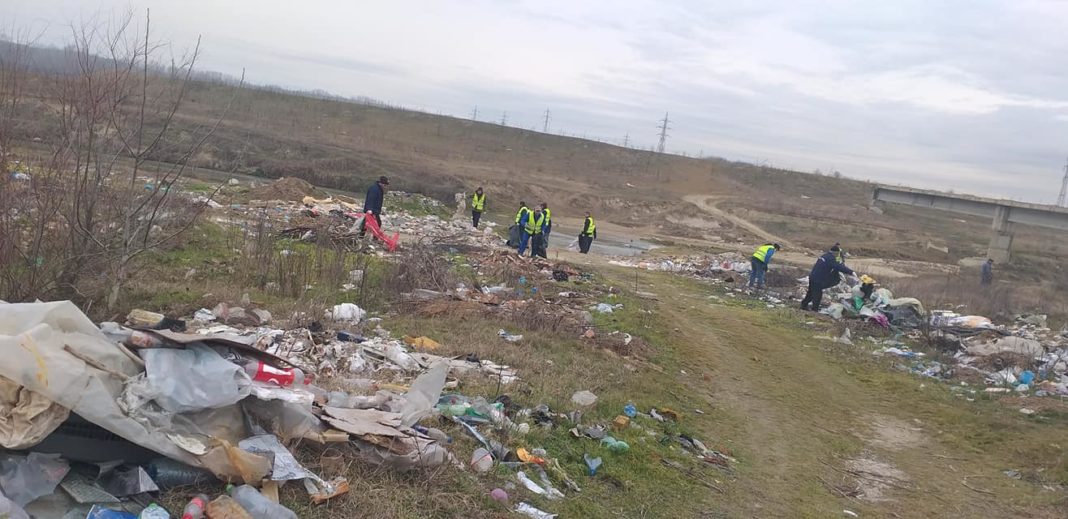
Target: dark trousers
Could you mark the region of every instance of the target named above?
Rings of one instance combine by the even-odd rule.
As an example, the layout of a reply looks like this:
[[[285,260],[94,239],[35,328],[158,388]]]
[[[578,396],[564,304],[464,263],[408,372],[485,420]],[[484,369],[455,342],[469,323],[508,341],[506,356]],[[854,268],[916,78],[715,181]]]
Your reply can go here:
[[[472,213],[472,220],[473,226],[474,228],[478,228],[482,212],[480,211],[473,210]]]
[[[822,301],[823,287],[818,285],[810,280],[806,294],[800,305],[802,310],[808,310],[811,302],[811,309],[818,312],[820,309]]]
[[[593,237],[580,235],[578,238],[578,242],[580,253],[589,254],[588,253],[593,241]]]
[[[545,235],[541,233],[531,236],[531,257],[540,257],[548,259],[545,246]]]

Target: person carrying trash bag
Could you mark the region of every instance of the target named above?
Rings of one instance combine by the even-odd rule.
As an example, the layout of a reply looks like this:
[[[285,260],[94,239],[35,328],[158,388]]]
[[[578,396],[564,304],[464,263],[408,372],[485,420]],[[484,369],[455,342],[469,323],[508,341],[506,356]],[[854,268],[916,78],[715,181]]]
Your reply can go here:
[[[844,264],[844,255],[839,244],[837,243],[824,254],[818,258],[809,274],[808,288],[799,308],[819,312],[822,301],[823,291],[838,284],[841,279],[840,275],[845,274],[857,278],[853,270]]]
[[[387,186],[389,186],[389,179],[385,176],[381,176],[376,183],[372,184],[367,191],[363,210],[363,214],[371,213],[380,229],[382,225],[381,216],[383,208],[384,196]],[[361,222],[360,237],[362,238],[366,233],[366,224]]]
[[[515,218],[515,224],[510,230],[510,235],[509,246],[517,247],[519,255],[522,256],[526,251],[531,235],[527,232],[528,222],[534,213],[527,207],[526,202],[520,201],[520,207]]]
[[[763,289],[765,285],[765,277],[772,258],[775,253],[782,248],[779,243],[769,244],[762,245],[756,249],[751,258],[751,270],[748,282],[748,288],[754,288]]]

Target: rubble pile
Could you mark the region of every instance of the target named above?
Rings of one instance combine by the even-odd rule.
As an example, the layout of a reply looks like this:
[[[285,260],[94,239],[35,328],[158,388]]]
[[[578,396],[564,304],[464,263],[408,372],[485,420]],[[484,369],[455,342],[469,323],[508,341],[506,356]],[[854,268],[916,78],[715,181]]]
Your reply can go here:
[[[358,242],[363,240],[363,220],[362,203],[350,198],[342,196],[319,198],[304,196],[297,201],[287,200],[276,200],[265,203],[260,202],[247,206],[234,206],[229,209],[233,216],[250,220],[267,218],[280,235],[305,241],[314,242],[320,239],[320,233],[325,233],[335,242]],[[431,244],[490,248],[503,246],[503,240],[497,236],[494,222],[486,222],[482,228],[477,230],[471,228],[470,221],[465,218],[445,220],[435,214],[415,215],[403,209],[388,207],[382,216],[382,230],[408,236],[414,236]],[[418,197],[424,205],[434,206],[441,203],[424,197]],[[405,193],[389,193],[397,197],[412,196]]]
[[[368,338],[344,331],[329,331],[316,322],[307,328],[275,329],[267,312],[220,305],[216,310],[201,309],[189,320],[168,319],[152,312],[136,311],[128,319],[137,329],[110,322],[95,326],[70,302],[5,305],[0,320],[0,346],[11,353],[0,369],[0,380],[16,399],[5,399],[1,411],[11,424],[0,437],[4,448],[35,451],[0,468],[0,489],[20,512],[38,497],[53,494],[57,484],[68,490],[70,510],[105,503],[114,508],[143,508],[144,504],[118,499],[130,495],[147,495],[164,487],[215,479],[264,487],[294,480],[302,482],[313,502],[321,502],[347,492],[348,483],[342,476],[327,480],[303,468],[284,445],[299,440],[322,446],[344,443],[355,448],[364,462],[405,470],[455,462],[440,431],[417,424],[434,413],[442,390],[459,385],[454,377],[491,376],[505,387],[519,379],[515,369],[472,357],[448,358],[414,350],[376,326],[376,336]],[[87,464],[108,462],[78,447],[86,440],[68,439],[47,462],[37,462],[37,446],[51,443],[48,436],[62,432],[64,423],[74,416],[125,440],[111,466],[89,477]],[[131,471],[140,474],[140,489],[118,494],[111,492],[110,477]],[[345,326],[355,326],[357,321],[335,307]],[[32,485],[30,498],[21,499],[17,485]],[[424,337],[415,345],[426,348],[434,342]],[[333,382],[335,390],[319,385],[320,380]],[[256,315],[255,321],[234,317]],[[130,452],[146,453],[140,459]]]

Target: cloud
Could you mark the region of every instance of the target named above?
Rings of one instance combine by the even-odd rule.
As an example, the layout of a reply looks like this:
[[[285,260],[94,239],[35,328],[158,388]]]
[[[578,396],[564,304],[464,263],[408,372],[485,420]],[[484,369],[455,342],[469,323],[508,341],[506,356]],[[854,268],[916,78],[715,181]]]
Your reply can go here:
[[[640,147],[656,143],[655,121],[670,111],[674,128],[667,149],[774,163],[803,170],[836,168],[849,176],[961,191],[964,186],[984,194],[1048,201],[1057,189],[1068,136],[1068,71],[1059,66],[1068,50],[1061,26],[1068,13],[1068,3],[1055,0],[947,0],[943,1],[769,0],[751,3],[728,0],[587,0],[504,0],[352,2],[326,0],[307,5],[281,0],[261,0],[253,10],[209,0],[133,0],[132,10],[150,7],[161,37],[187,43],[203,33],[206,68],[234,74],[245,68],[253,81],[372,97],[397,104],[464,116],[477,104],[485,117],[498,119],[505,110],[515,126],[540,128],[541,113],[551,108],[554,128],[619,142],[626,133]],[[0,17],[61,26],[100,10],[126,10],[131,0],[42,0],[0,4]],[[62,30],[47,36],[61,42]]]

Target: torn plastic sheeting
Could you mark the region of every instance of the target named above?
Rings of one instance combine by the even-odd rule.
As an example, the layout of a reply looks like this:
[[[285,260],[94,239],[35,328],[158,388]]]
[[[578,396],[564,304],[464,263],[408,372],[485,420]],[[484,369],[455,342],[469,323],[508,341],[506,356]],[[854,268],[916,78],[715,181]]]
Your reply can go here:
[[[407,436],[407,433],[399,429],[402,418],[401,414],[369,409],[351,409],[331,407],[326,407],[323,411],[327,414],[322,418],[338,429],[357,436],[371,435],[393,437]]]
[[[183,449],[167,436],[168,431],[142,423],[126,415],[116,401],[123,390],[123,381],[142,372],[141,367],[112,342],[70,301],[43,303],[23,303],[6,305],[0,315],[0,349],[6,360],[0,364],[0,375],[48,398],[95,424],[131,442],[192,466],[207,468],[222,478],[233,478],[249,471],[235,465],[225,452],[213,449],[203,456],[196,456]],[[91,365],[82,359],[91,359]]]
[[[377,465],[385,465],[397,470],[408,470],[416,468],[431,468],[439,466],[452,458],[448,451],[434,441],[416,437],[410,437],[394,442],[400,445],[392,445],[393,449],[383,447],[362,439],[354,439],[352,444],[356,445],[365,461]]]
[[[413,425],[433,412],[443,390],[449,369],[449,362],[439,361],[427,371],[417,377],[412,383],[410,389],[403,397],[404,402],[399,411],[402,416],[401,424],[408,427]]]
[[[12,456],[5,459],[0,464],[0,486],[3,490],[3,495],[22,508],[40,497],[52,494],[58,485],[68,473],[70,468],[68,463],[60,458],[60,454],[46,454],[31,452],[27,457]]]
[[[59,427],[69,417],[69,410],[40,394],[29,390],[22,386],[0,376],[0,446],[15,450],[27,448],[37,444]]]
[[[144,358],[149,385],[154,394],[154,400],[165,410],[176,413],[181,413],[228,406],[238,402],[250,394],[251,380],[242,368],[226,360],[214,350],[206,346],[193,344],[184,349],[156,348],[139,350],[140,355]]]
[[[30,517],[23,508],[6,497],[0,494],[0,517],[7,519],[30,519]]]
[[[551,490],[544,488],[532,480],[522,471],[518,471],[516,476],[519,481],[525,488],[534,493],[545,497],[551,500],[562,498],[564,496],[559,491],[551,487]]]
[[[279,400],[269,401],[264,401],[256,399],[246,399],[240,404],[247,416],[262,427],[285,441],[315,435],[321,432],[325,429],[320,418],[313,414],[310,407]]]
[[[256,348],[255,345],[261,336],[250,336],[222,331],[203,333],[206,331],[201,329],[199,334],[191,334],[175,332],[168,330],[142,330],[148,333],[153,334],[161,338],[179,345],[188,345],[198,343],[212,344],[229,348],[235,350],[241,354],[266,363],[275,367],[297,367],[286,359]],[[237,331],[227,326],[221,326],[213,329]],[[280,333],[279,330],[268,334]]]
[[[966,347],[966,351],[970,354],[975,355],[984,356],[1002,352],[1010,352],[1031,357],[1036,357],[1044,354],[1045,350],[1039,341],[1013,336],[1007,336],[994,339],[991,341],[974,344],[970,344]]]
[[[299,480],[307,478],[318,478],[303,467],[286,447],[282,445],[276,436],[269,434],[250,437],[239,442],[239,447],[245,451],[273,458],[270,480],[279,481]]]
[[[545,512],[525,502],[521,502],[516,507],[515,512],[524,515],[533,519],[554,519],[558,517],[558,515]]]

